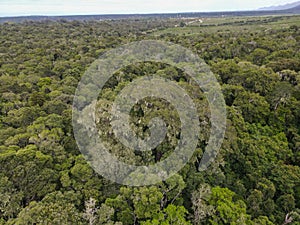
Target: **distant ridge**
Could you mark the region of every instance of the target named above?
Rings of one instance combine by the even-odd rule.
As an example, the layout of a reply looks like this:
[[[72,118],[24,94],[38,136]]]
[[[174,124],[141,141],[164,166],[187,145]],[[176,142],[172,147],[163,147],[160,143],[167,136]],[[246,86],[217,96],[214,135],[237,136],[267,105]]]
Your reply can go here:
[[[294,8],[300,5],[300,1],[295,2],[282,5],[274,6],[259,8],[258,10],[272,11],[273,10],[285,10]]]
[[[300,14],[300,4],[298,6],[288,9],[282,11],[285,12],[292,14]]]
[[[143,14],[121,14],[99,15],[76,15],[54,16],[28,16],[6,17],[0,17],[0,24],[7,22],[13,22],[18,23],[26,21],[46,21],[44,20],[57,21],[63,20],[72,21],[76,20],[80,21],[101,20],[113,20],[132,19],[167,18],[181,18],[202,17],[206,18],[211,17],[221,17],[244,16],[256,16],[279,15],[300,15],[300,1],[297,1],[298,5],[294,7],[282,10],[263,10],[241,11],[235,11],[213,12],[194,12],[172,13],[165,13]]]

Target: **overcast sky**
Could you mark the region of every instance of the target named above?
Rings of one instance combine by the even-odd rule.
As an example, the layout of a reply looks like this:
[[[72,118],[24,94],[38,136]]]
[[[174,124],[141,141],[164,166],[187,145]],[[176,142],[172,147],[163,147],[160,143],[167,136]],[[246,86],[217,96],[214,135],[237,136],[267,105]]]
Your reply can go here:
[[[224,11],[233,10],[248,10],[255,9],[266,6],[277,5],[293,2],[297,0],[205,0],[207,1],[201,0],[0,0],[0,16],[34,15],[52,15],[97,14],[137,13],[151,13],[184,12]]]

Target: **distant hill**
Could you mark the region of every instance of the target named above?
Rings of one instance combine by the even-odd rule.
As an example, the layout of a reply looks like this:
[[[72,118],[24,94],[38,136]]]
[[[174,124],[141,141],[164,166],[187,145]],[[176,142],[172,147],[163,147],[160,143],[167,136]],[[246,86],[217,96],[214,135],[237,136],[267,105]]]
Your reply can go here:
[[[290,14],[300,14],[300,3],[298,6],[284,10],[282,10],[282,12]]]
[[[268,11],[277,10],[285,10],[294,8],[300,5],[300,1],[298,1],[296,2],[290,3],[282,5],[274,6],[260,8],[257,10],[264,10]]]
[[[173,18],[206,17],[221,17],[228,16],[226,17],[239,16],[256,16],[279,15],[286,15],[295,14],[300,15],[300,1],[294,3],[288,4],[290,8],[283,9],[279,9],[273,10],[265,8],[264,9],[249,11],[236,11],[214,12],[191,12],[177,13],[173,13],[141,14],[122,14],[100,15],[80,15],[58,16],[29,16],[7,17],[0,17],[0,23],[11,22],[15,22],[17,23],[27,21],[45,21],[49,20],[54,21],[59,21],[63,20],[72,21],[76,20],[80,21],[99,20],[111,20],[132,19],[153,18]],[[286,5],[281,7],[286,8]]]

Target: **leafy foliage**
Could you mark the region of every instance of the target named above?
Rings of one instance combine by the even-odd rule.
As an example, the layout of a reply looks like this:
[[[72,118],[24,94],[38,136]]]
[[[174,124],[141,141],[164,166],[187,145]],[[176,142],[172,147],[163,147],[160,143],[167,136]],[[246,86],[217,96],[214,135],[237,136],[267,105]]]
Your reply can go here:
[[[4,23],[0,26],[0,224],[142,224],[146,225],[191,224],[249,224],[253,225],[300,224],[300,60],[299,45],[300,41],[299,16],[275,16],[262,18],[258,17],[211,18],[202,20],[204,24],[183,19],[156,18],[98,21],[30,21],[19,23]],[[78,83],[86,68],[103,52],[126,43],[144,39],[154,39],[168,41],[182,45],[192,50],[205,60],[220,81],[227,106],[227,128],[223,145],[216,160],[205,173],[199,171],[199,163],[208,139],[210,127],[209,119],[210,115],[208,104],[201,90],[181,71],[168,65],[148,62],[129,66],[119,71],[107,82],[97,102],[97,113],[99,134],[117,157],[126,162],[139,165],[151,165],[169,156],[177,144],[180,133],[180,118],[172,105],[162,99],[146,98],[136,104],[131,110],[130,121],[132,129],[142,139],[149,135],[148,122],[157,115],[163,118],[168,128],[166,139],[151,152],[135,152],[125,147],[115,139],[109,121],[109,111],[116,96],[130,81],[141,76],[155,74],[177,82],[193,99],[198,111],[202,129],[197,148],[190,162],[176,175],[165,181],[153,186],[134,188],[113,184],[95,173],[79,152],[72,132],[72,101]],[[94,85],[85,91],[93,91]]]

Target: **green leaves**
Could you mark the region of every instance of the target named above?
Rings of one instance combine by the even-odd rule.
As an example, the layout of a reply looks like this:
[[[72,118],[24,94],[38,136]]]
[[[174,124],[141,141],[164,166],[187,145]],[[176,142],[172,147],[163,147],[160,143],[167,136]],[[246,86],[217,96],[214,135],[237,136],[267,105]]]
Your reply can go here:
[[[13,184],[5,175],[1,174],[0,175],[0,217],[6,220],[16,217],[18,213],[22,208],[21,204],[23,196],[23,193],[18,191],[13,185]]]
[[[299,30],[299,16],[269,17],[206,18],[199,24],[188,24],[185,19],[143,19],[102,21],[49,21],[0,24],[0,212],[0,224],[155,224],[159,225],[180,224],[245,224],[266,225],[281,224],[293,217],[292,225],[299,223],[300,191],[300,133],[299,129],[300,117]],[[172,105],[161,99],[146,98],[136,104],[131,110],[130,127],[141,139],[150,135],[148,124],[153,117],[160,116],[166,121],[168,133],[164,142],[153,151],[135,152],[125,147],[115,139],[110,124],[110,108],[117,94],[133,80],[145,75],[156,75],[175,81],[191,95],[199,113],[201,132],[197,148],[191,160],[180,172],[169,179],[154,186],[135,188],[125,187],[113,184],[97,175],[79,153],[72,129],[72,104],[74,92],[84,71],[99,55],[114,47],[136,40],[157,39],[180,44],[192,50],[206,60],[221,83],[228,114],[227,129],[222,148],[216,160],[205,173],[200,173],[198,167],[210,133],[210,109],[203,93],[180,69],[158,63],[146,62],[128,66],[117,72],[106,84],[98,99],[96,117],[99,135],[111,149],[111,153],[124,162],[139,165],[150,165],[167,158],[177,144],[180,134],[180,120]],[[85,90],[87,97],[98,91],[98,86],[90,85]],[[173,26],[181,22],[186,24],[185,28]],[[130,179],[142,179],[137,172]],[[80,99],[83,107],[86,99]],[[175,52],[176,57],[182,57]]]
[[[212,216],[213,217],[209,220],[211,224],[231,224],[233,225],[241,223],[244,224],[250,224],[250,216],[246,214],[246,204],[241,200],[233,201],[234,193],[228,189],[224,188],[216,187],[212,189],[212,194],[209,203],[215,207],[216,211],[216,215]]]
[[[257,94],[250,92],[241,92],[236,98],[233,103],[234,106],[238,107],[238,109],[240,109],[243,116],[246,122],[253,123],[259,123],[263,125],[267,124],[268,116],[270,112],[269,110],[270,106],[263,97],[258,94]]]
[[[17,219],[10,220],[7,224],[19,224],[17,225],[26,224],[53,224],[57,225],[64,224],[84,224],[83,220],[74,205],[64,200],[64,195],[60,192],[53,192],[53,193],[45,197],[41,202],[37,202],[33,201],[25,208],[20,212]]]
[[[187,225],[191,225],[192,223],[186,220],[185,215],[187,214],[187,210],[182,206],[177,206],[170,204],[169,206],[162,211],[164,212],[159,213],[159,217],[152,220],[148,220],[145,222],[140,223],[143,225]]]

